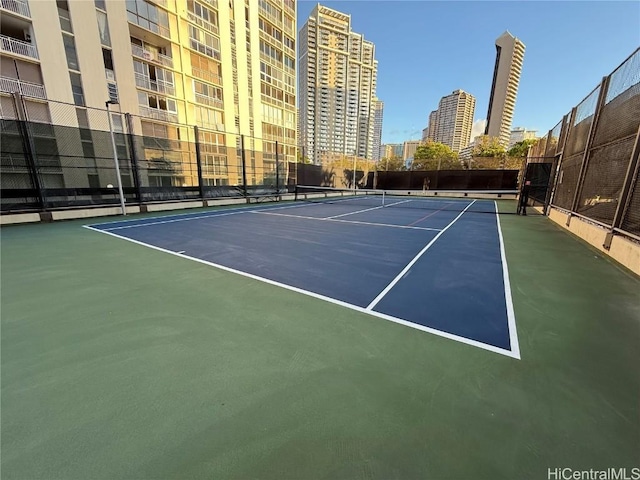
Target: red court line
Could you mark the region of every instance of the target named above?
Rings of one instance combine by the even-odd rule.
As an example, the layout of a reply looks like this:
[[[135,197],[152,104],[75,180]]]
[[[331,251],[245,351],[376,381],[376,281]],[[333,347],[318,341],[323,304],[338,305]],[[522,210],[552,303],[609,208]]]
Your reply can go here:
[[[454,203],[458,203],[456,202],[447,202],[442,208],[435,211],[426,215],[423,217],[407,225],[409,226],[413,226],[420,222],[441,211],[447,206]]]

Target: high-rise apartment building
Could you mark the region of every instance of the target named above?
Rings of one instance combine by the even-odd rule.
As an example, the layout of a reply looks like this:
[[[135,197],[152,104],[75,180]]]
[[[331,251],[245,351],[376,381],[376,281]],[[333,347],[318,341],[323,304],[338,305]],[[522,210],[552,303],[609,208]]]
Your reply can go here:
[[[474,96],[461,90],[455,90],[452,94],[442,97],[437,111],[431,113],[429,119],[430,126],[429,139],[449,146],[453,151],[458,152],[469,144],[473,122],[476,101]]]
[[[83,129],[103,129],[95,109],[105,109],[106,100],[120,103],[111,107],[115,130],[123,131],[123,122],[130,133],[174,141],[193,140],[194,124],[200,127],[200,140],[208,144],[203,154],[203,176],[206,185],[222,185],[242,182],[237,173],[239,134],[246,135],[246,148],[254,151],[247,160],[257,169],[275,161],[275,141],[280,143],[280,158],[294,161],[296,149],[295,46],[296,30],[296,4],[294,0],[236,0],[228,2],[212,0],[139,0],[126,2],[101,0],[1,0],[0,5],[1,47],[0,91],[3,118],[15,108],[9,93],[22,92],[28,119]],[[167,147],[161,154],[167,161],[180,162],[183,152]],[[167,178],[148,179],[150,185],[166,185]],[[65,145],[57,145],[61,155],[83,155],[83,152],[64,152]],[[186,174],[184,179],[170,179],[189,185],[193,178]],[[110,152],[96,152],[95,156],[111,157]],[[86,155],[92,145],[89,138]],[[155,148],[150,142],[145,148]]]
[[[412,159],[417,149],[421,142],[418,140],[412,140],[403,142],[403,148],[402,157],[404,161]]]
[[[320,163],[325,156],[354,155],[371,160],[374,156],[375,95],[376,89],[377,63],[374,57],[374,43],[365,40],[361,34],[351,31],[351,16],[317,4],[299,34],[299,100],[302,130],[301,135],[302,143],[314,163]]]
[[[397,157],[402,159],[403,155],[404,145],[402,144],[385,144],[381,146],[382,153],[381,158],[388,158],[388,159]]]
[[[438,119],[437,116],[439,111],[435,110],[429,114],[427,131],[426,140],[435,141],[435,135],[436,137]]]
[[[382,144],[381,142],[382,138],[383,116],[384,102],[376,98],[374,100],[374,106],[375,110],[374,119],[373,146],[373,151],[371,160],[377,161],[382,158]]]
[[[509,142],[508,146],[509,148],[519,142],[530,139],[537,139],[537,131],[533,130],[528,130],[523,127],[516,127],[511,130]]]
[[[520,77],[524,60],[525,44],[507,31],[496,40],[496,58],[487,116],[487,123],[485,135],[499,138],[501,144],[508,146],[510,134]]]

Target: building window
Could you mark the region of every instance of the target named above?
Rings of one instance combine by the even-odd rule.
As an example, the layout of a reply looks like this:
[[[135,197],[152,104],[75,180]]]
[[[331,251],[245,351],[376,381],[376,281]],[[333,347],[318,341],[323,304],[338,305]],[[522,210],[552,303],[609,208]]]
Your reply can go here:
[[[217,60],[220,60],[220,42],[218,38],[191,25],[189,25],[190,44],[191,48],[201,53]]]
[[[224,116],[223,112],[199,106],[195,106],[195,111],[197,124],[202,126],[220,131],[224,129]],[[208,138],[203,138],[203,141],[213,143],[224,144],[223,139],[219,142],[214,142]],[[202,135],[205,132],[201,132]]]
[[[170,37],[169,22],[168,13],[154,5],[150,4],[143,0],[127,0],[126,3],[128,20],[142,27],[166,37]]]
[[[218,16],[217,12],[208,8],[193,0],[187,0],[188,11],[190,12],[189,18],[196,23],[206,29],[213,32],[218,33]]]
[[[177,113],[177,104],[175,100],[166,98],[161,96],[150,94],[143,92],[138,92],[138,97],[139,105],[146,106],[155,109],[166,111],[173,113]]]
[[[106,11],[106,0],[94,0],[96,8]]]
[[[79,106],[85,106],[81,77],[79,73],[69,72],[72,90],[73,95],[74,99],[74,103]]]
[[[112,81],[115,80],[114,68],[113,66],[112,51],[106,48],[102,48],[103,60],[104,65],[107,79]]]
[[[106,46],[110,46],[110,37],[109,33],[108,22],[106,13],[96,11],[100,37],[102,45]]]
[[[60,25],[62,30],[69,33],[73,33],[70,17],[69,8],[67,0],[58,0],[56,1],[58,12]]]
[[[74,70],[80,71],[75,46],[74,37],[69,35],[63,34],[62,36],[66,55],[68,68]]]

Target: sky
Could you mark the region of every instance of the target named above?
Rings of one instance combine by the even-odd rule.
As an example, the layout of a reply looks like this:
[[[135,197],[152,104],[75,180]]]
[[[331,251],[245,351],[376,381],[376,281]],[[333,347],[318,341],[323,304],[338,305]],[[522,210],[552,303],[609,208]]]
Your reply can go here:
[[[383,143],[398,143],[411,139],[420,139],[422,130],[427,126],[429,113],[437,108],[440,98],[459,88],[476,96],[475,134],[482,134],[479,128],[486,117],[495,60],[495,40],[507,29],[527,46],[512,125],[538,131],[539,136],[543,136],[567,113],[594,89],[604,76],[610,73],[640,46],[640,1],[516,1],[504,2],[482,1],[343,1],[320,2],[325,6],[351,15],[351,28],[375,44],[375,56],[378,61],[377,96],[384,102]],[[298,1],[298,28],[302,28],[317,2]]]

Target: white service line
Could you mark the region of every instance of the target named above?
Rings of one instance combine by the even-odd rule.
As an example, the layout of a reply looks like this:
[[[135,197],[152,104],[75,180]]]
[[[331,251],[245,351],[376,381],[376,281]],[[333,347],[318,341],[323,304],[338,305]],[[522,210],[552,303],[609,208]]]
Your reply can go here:
[[[443,229],[423,248],[387,286],[366,308],[367,311],[372,310],[388,292],[392,289],[417,261],[438,239],[448,229],[466,212],[468,208],[474,204],[477,200],[474,200],[467,205],[461,213],[457,216]]]
[[[520,359],[511,351],[452,334],[427,327],[385,314],[366,309],[362,307],[306,290],[235,269],[211,262],[172,251],[136,240],[101,229],[94,228],[90,226],[84,225],[83,227],[96,232],[108,235],[156,250],[207,265],[229,272],[302,294],[335,304],[356,311],[429,333],[476,347],[513,358]]]
[[[334,219],[350,215],[352,215],[365,212],[387,207],[390,206],[408,202],[412,200],[405,200],[403,201],[394,203],[386,205],[381,205],[371,208],[346,213],[329,217],[325,217],[328,219]]]
[[[255,207],[243,207],[239,209],[233,209],[233,211],[225,210],[221,210],[205,215],[193,216],[181,218],[175,218],[171,219],[171,216],[165,217],[170,219],[155,222],[151,222],[120,226],[116,227],[99,229],[104,231],[108,231],[139,227],[184,221],[218,217],[238,214],[259,212],[261,210],[274,210],[300,207],[304,206],[308,206],[308,204],[296,204],[294,205],[290,205],[278,207],[265,207],[262,209],[255,209]],[[108,225],[108,223],[104,223],[95,225],[93,226]],[[120,222],[111,222],[115,224]],[[217,212],[224,212],[222,213],[215,213]],[[141,221],[145,219],[138,219]]]
[[[335,219],[335,217],[314,217],[297,215],[293,215],[277,213],[273,213],[265,211],[253,211],[249,213],[252,213],[265,215],[280,216],[294,218],[315,220],[320,221],[327,221],[344,223],[374,226],[379,226],[397,228],[406,229],[421,230],[441,232],[441,229],[403,225],[397,225],[380,223],[346,220]]]
[[[520,359],[520,351],[516,325],[515,316],[508,269],[503,237],[498,210],[498,206],[497,201],[494,201],[496,212],[496,218],[499,240],[502,265],[503,269],[504,289],[510,339],[511,352],[513,353],[514,357]]]

